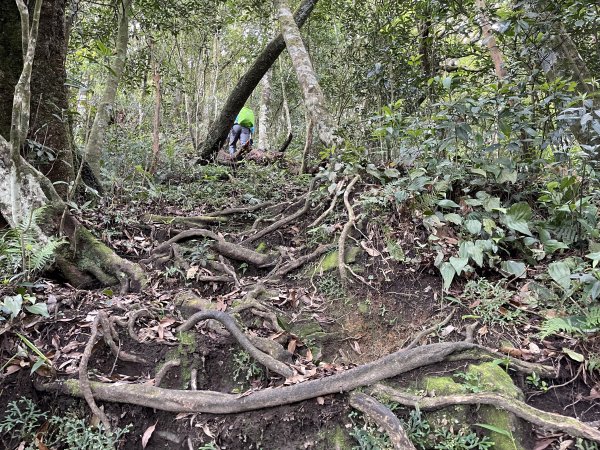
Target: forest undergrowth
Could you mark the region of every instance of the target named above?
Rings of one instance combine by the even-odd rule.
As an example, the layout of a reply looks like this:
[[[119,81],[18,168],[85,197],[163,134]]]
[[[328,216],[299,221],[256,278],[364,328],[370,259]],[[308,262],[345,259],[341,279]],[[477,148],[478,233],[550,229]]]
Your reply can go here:
[[[345,158],[313,178],[294,175],[281,165],[197,166],[182,170],[165,170],[154,181],[139,168],[113,187],[111,201],[78,209],[80,220],[122,256],[142,263],[149,274],[148,286],[142,293],[124,295],[113,289],[83,290],[38,278],[45,249],[27,241],[27,229],[13,230],[3,238],[2,265],[19,269],[3,290],[3,345],[2,390],[4,445],[51,446],[67,420],[87,417],[85,405],[64,395],[85,395],[85,383],[95,392],[91,424],[77,439],[103,443],[81,448],[109,448],[118,441],[121,448],[288,448],[398,448],[394,430],[387,430],[372,409],[361,409],[360,398],[338,394],[362,385],[401,421],[400,427],[417,448],[488,448],[504,439],[517,448],[596,448],[593,423],[600,419],[597,403],[600,354],[596,337],[600,323],[600,310],[594,305],[600,292],[597,214],[598,190],[593,173],[575,174],[560,163],[541,173],[501,160],[470,162],[432,159],[381,168]],[[523,433],[524,422],[476,423],[476,415],[461,421],[456,414],[428,415],[399,394],[443,400],[454,395],[482,395],[495,390],[493,383],[464,363],[488,360],[512,378],[517,399],[541,410],[579,419],[572,429],[564,418],[534,424],[534,434]],[[423,363],[390,372],[377,362],[404,348]],[[235,394],[226,398],[186,399],[186,392],[203,390]],[[327,378],[348,372],[349,386],[319,389]],[[444,375],[459,391],[446,391],[421,382]],[[281,386],[304,388],[315,392],[276,396]],[[398,392],[389,394],[374,382],[389,378]],[[157,399],[151,386],[181,390]],[[430,356],[441,345],[455,346],[443,357]],[[363,381],[358,371],[375,364]],[[99,332],[107,345],[94,343]],[[25,403],[32,397],[38,406]]]

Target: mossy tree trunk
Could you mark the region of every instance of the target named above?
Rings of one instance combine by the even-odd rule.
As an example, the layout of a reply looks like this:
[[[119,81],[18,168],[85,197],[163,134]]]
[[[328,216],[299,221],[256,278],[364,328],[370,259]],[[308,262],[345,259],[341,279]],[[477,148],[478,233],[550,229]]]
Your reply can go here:
[[[294,66],[299,84],[301,88],[306,108],[310,115],[320,141],[327,147],[332,147],[338,139],[333,126],[333,121],[327,108],[325,98],[316,76],[312,63],[301,36],[299,28],[295,22],[288,4],[286,0],[273,0],[287,49]]]
[[[49,179],[25,160],[21,155],[20,151],[29,129],[31,81],[33,64],[36,53],[40,12],[43,0],[37,0],[35,4],[33,18],[29,27],[29,11],[22,0],[17,0],[21,21],[22,32],[23,66],[14,91],[9,141],[0,133],[0,214],[10,227],[16,227],[30,220],[34,211],[44,207],[46,216],[43,224],[30,224],[30,229],[41,243],[47,242],[54,236],[60,235],[68,238],[70,245],[62,247],[57,258],[58,267],[69,281],[75,285],[80,286],[95,280],[104,285],[121,284],[122,289],[141,289],[145,282],[145,274],[139,266],[121,258],[99,241],[70,215],[68,208]]]
[[[53,182],[64,182],[56,186],[58,192],[65,197],[68,182],[74,181],[75,168],[71,135],[71,125],[66,112],[68,108],[65,61],[67,36],[64,18],[66,5],[66,0],[46,0],[42,7],[39,26],[39,38],[31,78],[31,107],[35,113],[30,120],[27,138],[33,145],[33,150],[25,150],[25,155],[45,175]],[[8,137],[11,124],[13,94],[23,66],[23,55],[19,11],[14,0],[3,0],[0,5],[0,134]],[[37,150],[42,150],[42,157],[37,157]],[[33,8],[31,1],[29,9]]]

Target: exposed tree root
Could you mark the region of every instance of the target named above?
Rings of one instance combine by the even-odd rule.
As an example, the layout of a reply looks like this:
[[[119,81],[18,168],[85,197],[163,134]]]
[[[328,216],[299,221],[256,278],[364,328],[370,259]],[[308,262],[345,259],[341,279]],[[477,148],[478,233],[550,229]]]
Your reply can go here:
[[[305,198],[304,205],[299,210],[292,214],[280,220],[261,230],[255,234],[245,239],[242,243],[242,245],[248,245],[253,243],[264,236],[276,230],[306,214],[309,209],[310,205],[310,195],[316,183],[317,178],[313,178],[310,185],[308,193]]]
[[[422,338],[430,334],[435,331],[440,327],[446,325],[452,318],[455,312],[454,308],[449,315],[441,322],[434,325],[420,332],[404,349],[410,349],[416,347],[419,343]],[[471,341],[466,341],[469,342]]]
[[[336,190],[333,197],[329,207],[316,219],[307,227],[309,228],[313,228],[319,225],[331,212],[335,207],[338,198],[341,194],[345,180],[340,180],[337,185]]]
[[[211,248],[218,253],[231,259],[247,262],[260,268],[275,266],[274,255],[267,255],[256,252],[240,245],[227,242],[220,236],[209,230],[196,228],[181,232],[175,236],[154,249],[150,258],[143,261],[147,263],[155,259],[164,252],[169,250],[172,244],[183,241],[201,237],[212,239],[214,241],[211,245]]]
[[[351,180],[344,193],[344,203],[348,212],[348,219],[342,231],[339,239],[338,262],[338,266],[340,277],[342,284],[347,284],[345,255],[345,243],[348,235],[355,222],[355,216],[352,205],[349,202],[349,195],[355,183],[361,178],[357,175]]]
[[[219,414],[230,414],[293,403],[325,395],[350,391],[358,387],[371,385],[379,381],[399,375],[421,367],[449,360],[478,359],[493,352],[471,343],[457,342],[455,343],[435,343],[407,350],[400,350],[375,361],[323,378],[280,388],[260,390],[242,397],[235,395],[209,391],[188,391],[163,389],[141,384],[130,384],[126,385],[103,383],[91,383],[92,391],[96,399],[117,402],[135,404],[167,411],[182,412],[203,412]],[[38,389],[45,391],[62,392],[77,396],[83,396],[77,379],[68,381],[37,385]],[[539,374],[545,373],[543,366],[538,366],[535,371]]]
[[[415,448],[405,432],[399,419],[390,409],[369,395],[363,393],[353,392],[350,396],[349,402],[352,407],[359,410],[380,427],[386,431],[393,445],[396,450],[415,450]]]
[[[128,331],[130,336],[134,341],[138,342],[142,342],[135,330],[135,322],[141,317],[152,317],[152,314],[148,310],[144,309],[140,309],[132,313],[130,313],[127,325]]]
[[[129,353],[120,349],[120,347],[116,344],[114,339],[118,338],[118,335],[111,324],[107,315],[103,311],[99,311],[97,317],[99,318],[103,333],[104,340],[116,357],[124,361],[139,363],[143,364],[147,362],[145,358],[135,355]]]
[[[576,419],[558,414],[543,411],[530,406],[519,400],[496,393],[481,393],[432,397],[420,397],[379,384],[370,389],[373,394],[383,396],[401,404],[412,407],[417,407],[423,410],[437,410],[448,406],[470,404],[480,404],[491,405],[509,412],[537,426],[554,431],[560,431],[575,437],[579,437],[600,442],[600,431],[591,427]]]
[[[92,351],[97,338],[98,331],[98,327],[101,322],[100,313],[99,313],[92,324],[90,337],[84,350],[79,366],[79,384],[81,389],[81,393],[91,410],[93,414],[97,416],[101,421],[108,432],[111,430],[110,422],[104,412],[98,407],[96,403],[90,387],[90,383],[87,370]]]
[[[156,374],[154,381],[154,386],[159,387],[161,383],[163,378],[165,377],[169,370],[175,367],[179,367],[181,365],[181,361],[178,359],[172,359],[165,362],[164,364]]]
[[[316,250],[311,253],[295,259],[283,265],[275,270],[265,278],[268,280],[274,280],[278,279],[308,263],[313,261],[318,258],[332,249],[333,245],[320,245]]]
[[[189,217],[175,216],[165,216],[152,214],[148,214],[142,219],[146,222],[176,225],[183,225],[193,227],[203,226],[209,224],[221,224],[227,222],[227,218],[220,216],[193,216]]]
[[[265,202],[259,204],[246,207],[230,208],[206,214],[205,217],[220,217],[230,215],[238,214],[242,214],[252,212],[266,208],[274,204],[271,202]]]
[[[213,319],[222,323],[225,327],[245,350],[255,359],[263,365],[274,372],[279,374],[286,378],[291,377],[295,372],[285,364],[262,352],[255,347],[246,336],[238,327],[233,318],[229,315],[223,312],[217,311],[201,311],[191,316],[187,321],[177,328],[178,332],[190,330],[194,325],[200,321],[208,319]]]

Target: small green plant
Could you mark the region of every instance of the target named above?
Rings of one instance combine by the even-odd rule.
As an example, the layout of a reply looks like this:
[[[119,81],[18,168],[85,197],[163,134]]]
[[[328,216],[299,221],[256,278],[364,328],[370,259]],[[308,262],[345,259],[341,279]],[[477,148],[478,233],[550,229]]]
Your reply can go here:
[[[20,313],[24,310],[32,314],[40,315],[44,317],[49,317],[47,306],[45,303],[37,302],[35,295],[28,294],[25,290],[20,288],[18,293],[13,296],[5,296],[3,300],[0,304],[0,322],[6,319],[3,316],[8,316],[9,319],[14,319],[18,317]]]
[[[353,411],[348,415],[353,424],[352,430],[350,431],[350,435],[357,441],[358,445],[352,447],[352,450],[390,450],[394,448],[387,434],[380,431],[375,427],[365,422],[361,424],[356,419],[360,417],[359,413]]]
[[[219,447],[213,442],[209,442],[211,443],[204,444],[197,449],[199,450],[218,450]]]
[[[562,332],[575,337],[581,337],[600,331],[600,307],[593,307],[585,311],[584,315],[578,315],[563,317],[556,317],[545,320],[540,328],[540,337],[544,338],[548,336]]]
[[[454,376],[462,380],[462,384],[469,392],[476,393],[482,392],[481,381],[481,374],[477,372],[455,372]]]
[[[0,424],[0,434],[8,435],[12,439],[26,443],[25,450],[32,450],[40,448],[35,442],[36,438],[47,447],[54,448],[60,448],[68,450],[114,450],[123,436],[128,433],[132,426],[117,428],[108,434],[101,424],[94,430],[82,419],[71,413],[59,416],[55,415],[48,418],[48,414],[42,411],[30,400],[26,398],[21,398],[8,404],[5,415]],[[48,419],[48,428],[40,432],[41,423]]]
[[[233,379],[241,384],[246,384],[254,379],[262,378],[264,373],[262,367],[251,357],[249,353],[244,350],[241,350],[233,354],[233,360],[234,366],[233,375]]]
[[[462,299],[484,323],[489,324],[503,325],[520,321],[523,314],[521,310],[510,307],[510,300],[514,294],[503,286],[502,282],[493,283],[483,278],[469,281],[466,285],[462,295]]]
[[[534,372],[526,378],[526,380],[530,385],[539,390],[543,392],[547,392],[549,388],[548,383],[547,385],[546,381],[542,380],[536,372]]]

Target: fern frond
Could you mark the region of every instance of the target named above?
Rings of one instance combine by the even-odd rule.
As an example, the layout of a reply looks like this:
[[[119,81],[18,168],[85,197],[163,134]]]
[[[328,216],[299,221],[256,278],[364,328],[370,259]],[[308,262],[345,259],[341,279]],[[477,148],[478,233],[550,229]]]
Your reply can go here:
[[[50,264],[54,259],[55,253],[58,248],[66,242],[65,240],[61,239],[52,239],[44,245],[31,255],[31,259],[29,263],[29,270],[33,272],[39,272]]]
[[[571,335],[581,335],[593,333],[600,331],[600,307],[596,306],[586,311],[584,315],[571,316],[559,318],[559,317],[548,319],[541,325],[540,336],[544,338],[550,335],[562,332]]]
[[[564,332],[568,334],[572,334],[579,331],[578,327],[572,323],[572,317],[567,317],[563,318],[559,317],[554,317],[556,318],[546,319],[541,325],[539,334],[542,339],[550,335],[557,334],[561,332]]]

